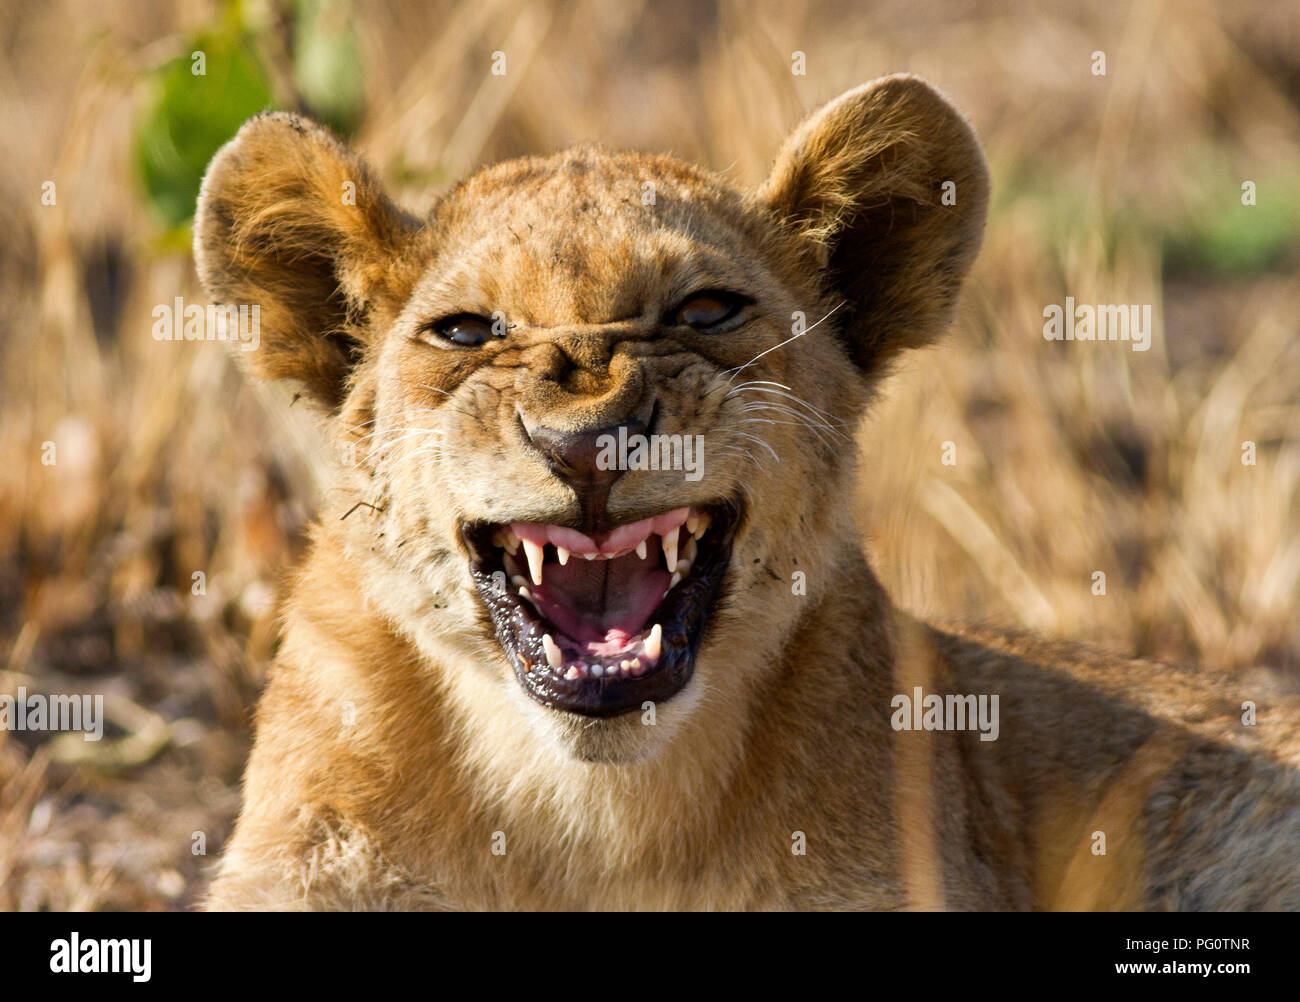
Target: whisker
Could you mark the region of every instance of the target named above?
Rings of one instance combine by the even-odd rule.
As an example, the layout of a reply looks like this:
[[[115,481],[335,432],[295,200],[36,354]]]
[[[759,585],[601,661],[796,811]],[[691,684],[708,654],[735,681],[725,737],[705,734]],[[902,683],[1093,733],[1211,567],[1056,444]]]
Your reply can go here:
[[[776,412],[785,413],[822,428],[840,434],[838,427],[833,423],[787,404],[762,398],[751,401],[745,401],[741,408],[741,414],[756,410],[770,410]]]
[[[773,448],[764,440],[760,437],[749,433],[728,429],[731,434],[741,437],[749,439],[764,447],[779,464],[780,458]]]
[[[769,425],[779,425],[808,428],[817,438],[820,443],[828,448],[832,448],[832,443],[817,429],[804,422],[783,421],[766,418],[747,418],[736,423],[740,425],[759,423]]]
[[[399,426],[399,427],[380,429],[360,437],[355,440],[361,442],[379,436],[387,434],[394,434],[402,432],[425,432],[431,434],[443,434],[443,429],[436,426],[423,427],[419,426]]]
[[[753,393],[773,393],[799,404],[818,416],[822,418],[845,427],[849,423],[843,421],[833,414],[819,408],[795,394],[789,386],[769,380],[755,380],[740,384],[728,392],[727,397],[746,391]]]
[[[363,458],[362,462],[366,462],[387,448],[402,441],[412,438],[417,438],[424,435],[438,435],[440,431],[432,429],[419,429],[390,440],[380,440]]]
[[[748,406],[741,410],[741,414],[779,414],[795,419],[790,421],[782,421],[771,418],[752,419],[769,421],[771,423],[789,425],[806,428],[828,447],[832,445],[836,437],[847,442],[848,438],[834,428],[822,422],[812,420],[802,413],[786,408],[765,404]]]
[[[738,374],[767,354],[789,344],[795,340],[806,335],[815,329],[841,307],[847,304],[847,300],[843,300],[834,307],[824,316],[804,330],[779,344],[767,349],[755,356],[748,362],[737,368],[724,371],[734,373],[728,383],[732,382]]]

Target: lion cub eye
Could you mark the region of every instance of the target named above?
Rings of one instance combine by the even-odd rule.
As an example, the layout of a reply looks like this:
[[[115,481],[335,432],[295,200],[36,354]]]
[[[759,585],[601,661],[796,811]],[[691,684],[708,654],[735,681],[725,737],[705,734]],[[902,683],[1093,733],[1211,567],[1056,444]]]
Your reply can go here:
[[[709,290],[695,293],[682,302],[671,315],[671,323],[677,326],[687,326],[706,333],[715,333],[734,326],[744,308],[754,302],[747,297],[725,291]]]
[[[475,314],[459,314],[423,325],[420,329],[421,334],[430,335],[438,341],[459,347],[477,347],[496,336],[490,319]]]

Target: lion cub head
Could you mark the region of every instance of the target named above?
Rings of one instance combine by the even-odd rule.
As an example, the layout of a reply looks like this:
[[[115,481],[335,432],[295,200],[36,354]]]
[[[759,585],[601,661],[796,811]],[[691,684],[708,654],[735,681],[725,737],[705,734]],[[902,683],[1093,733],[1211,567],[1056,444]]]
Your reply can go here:
[[[788,140],[760,189],[739,192],[715,174],[668,157],[582,149],[495,165],[462,182],[422,221],[395,208],[361,162],[317,126],[288,114],[255,117],[212,161],[200,198],[195,243],[199,274],[214,301],[260,306],[260,349],[246,354],[258,376],[294,380],[327,412],[332,434],[356,459],[339,471],[348,509],[364,501],[360,516],[327,524],[356,564],[367,607],[377,608],[426,655],[422,667],[474,717],[510,726],[524,717],[558,740],[566,755],[626,759],[647,755],[689,720],[707,728],[709,705],[741,705],[781,663],[783,639],[826,586],[849,534],[845,504],[854,458],[852,432],[876,379],[899,350],[927,343],[945,328],[982,233],[987,197],[986,165],[968,124],[936,91],[914,77],[888,77],[850,91],[808,118]],[[658,727],[640,727],[646,704],[658,707]],[[802,571],[807,594],[792,598],[794,572]]]

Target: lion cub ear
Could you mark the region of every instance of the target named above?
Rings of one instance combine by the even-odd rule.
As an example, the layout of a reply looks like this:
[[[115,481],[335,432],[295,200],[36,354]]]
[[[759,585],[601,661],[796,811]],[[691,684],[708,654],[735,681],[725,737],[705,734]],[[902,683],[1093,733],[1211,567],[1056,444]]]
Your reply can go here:
[[[873,372],[901,349],[923,345],[937,337],[952,320],[960,285],[981,243],[988,198],[988,175],[981,149],[970,126],[946,99],[921,79],[901,75],[882,78],[847,92],[806,119],[787,140],[758,196],[787,223],[814,268],[822,269],[831,294],[844,303],[838,328],[846,333],[850,355],[866,372]]]
[[[418,223],[391,203],[362,162],[320,127],[294,114],[270,113],[251,118],[211,161],[201,188],[195,220],[194,251],[200,281],[215,303],[259,306],[257,350],[237,353],[262,378],[298,380],[311,397],[332,411],[343,401],[348,373],[366,348],[367,322],[398,312],[414,280],[408,258]]]

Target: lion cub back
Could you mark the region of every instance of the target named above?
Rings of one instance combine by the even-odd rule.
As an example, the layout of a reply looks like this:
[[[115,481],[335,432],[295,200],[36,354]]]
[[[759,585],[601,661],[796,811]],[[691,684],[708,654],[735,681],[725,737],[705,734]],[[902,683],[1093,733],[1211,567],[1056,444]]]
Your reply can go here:
[[[1023,635],[965,628],[954,634],[933,631],[931,638],[939,657],[932,690],[997,696],[997,739],[981,741],[976,733],[961,735],[972,788],[994,788],[1014,794],[1008,828],[1026,850],[1023,863],[1039,907],[1058,910],[1133,909],[1225,910],[1300,909],[1300,698],[1280,678],[1263,671],[1236,677],[1111,656],[1079,645],[1046,642]]]

